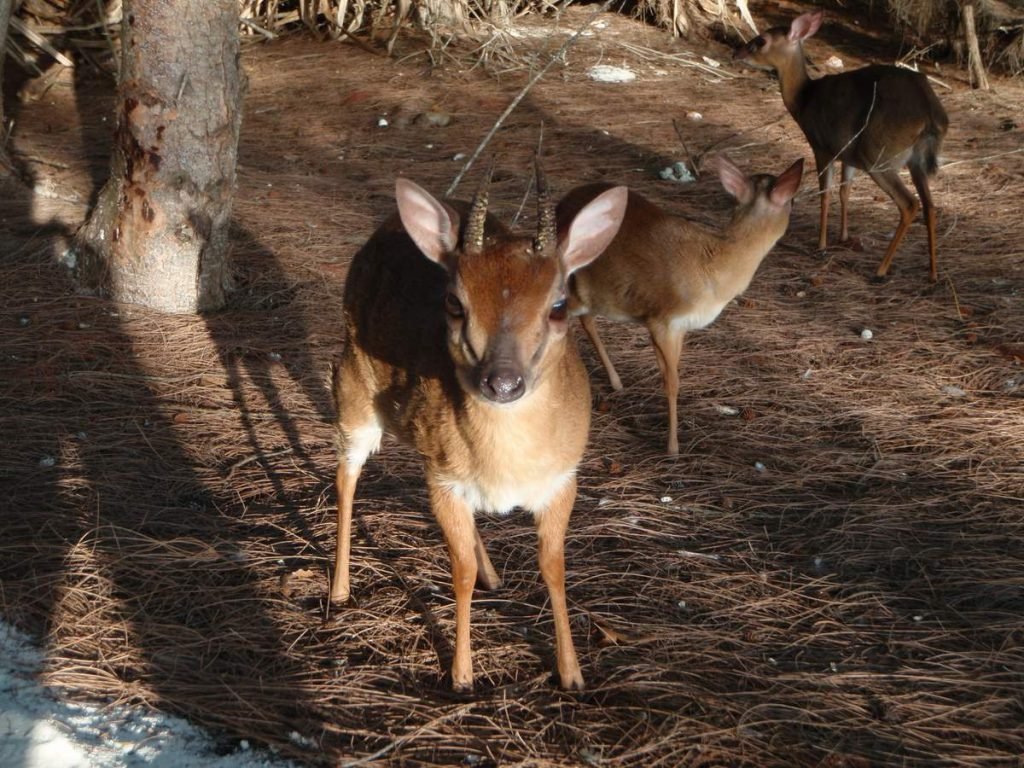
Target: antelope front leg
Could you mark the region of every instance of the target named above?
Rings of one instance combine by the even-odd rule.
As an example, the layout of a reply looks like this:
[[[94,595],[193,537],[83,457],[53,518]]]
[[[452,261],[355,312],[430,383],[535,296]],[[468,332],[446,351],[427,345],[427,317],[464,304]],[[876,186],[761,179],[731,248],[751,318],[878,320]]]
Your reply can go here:
[[[538,559],[540,571],[548,588],[555,626],[556,656],[561,687],[566,690],[583,690],[584,684],[571,635],[564,583],[564,538],[576,494],[576,480],[574,475],[545,509],[535,513],[538,541]]]
[[[338,501],[336,554],[334,571],[330,591],[330,602],[339,603],[347,601],[350,595],[350,571],[351,526],[354,497],[357,483],[362,467],[361,463],[357,464],[343,459],[339,464],[336,478]]]
[[[456,606],[456,641],[451,673],[453,689],[459,692],[471,692],[473,685],[473,675],[470,638],[470,615],[472,595],[477,576],[478,566],[476,546],[478,541],[472,509],[460,498],[430,482],[430,493],[433,512],[443,532],[449,549]]]
[[[679,385],[678,369],[685,332],[659,323],[652,323],[648,328],[662,375],[668,410],[669,431],[666,451],[668,455],[679,455],[677,405]]]
[[[818,250],[824,252],[827,248],[827,226],[830,203],[833,172],[833,158],[816,152],[815,156],[819,186],[820,205],[819,226],[819,237]]]
[[[621,380],[599,335],[593,315],[590,314],[580,315],[580,322],[590,340],[595,348],[602,363],[608,375],[610,383],[613,389],[617,391],[622,389],[622,385]]]

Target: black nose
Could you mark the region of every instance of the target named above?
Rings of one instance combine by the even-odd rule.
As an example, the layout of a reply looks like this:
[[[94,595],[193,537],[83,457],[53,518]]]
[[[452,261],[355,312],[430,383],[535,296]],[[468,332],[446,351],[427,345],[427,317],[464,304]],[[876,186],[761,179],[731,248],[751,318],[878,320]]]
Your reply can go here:
[[[484,397],[493,402],[500,403],[509,403],[518,399],[525,393],[525,381],[518,371],[507,368],[496,368],[488,372],[482,377],[480,388]]]

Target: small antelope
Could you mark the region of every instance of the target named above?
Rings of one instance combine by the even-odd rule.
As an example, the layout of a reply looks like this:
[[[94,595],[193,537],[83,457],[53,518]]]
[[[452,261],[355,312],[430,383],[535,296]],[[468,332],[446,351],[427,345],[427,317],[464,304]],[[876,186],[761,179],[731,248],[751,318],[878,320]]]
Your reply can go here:
[[[804,133],[812,149],[818,173],[820,190],[819,250],[827,247],[827,224],[834,162],[839,159],[843,170],[840,191],[841,222],[840,241],[848,240],[847,209],[850,188],[856,168],[863,169],[900,209],[900,221],[875,275],[878,279],[886,277],[895,252],[922,204],[928,233],[931,282],[937,281],[935,211],[927,179],[937,171],[937,156],[948,128],[948,117],[924,74],[891,65],[876,65],[812,80],[808,74],[801,42],[816,33],[822,24],[823,14],[820,10],[797,16],[788,28],[775,27],[736,50],[733,56],[777,71],[784,104]],[[907,165],[921,204],[900,180],[899,170]]]
[[[613,389],[622,389],[621,381],[598,334],[593,316],[643,323],[649,331],[662,377],[668,405],[669,431],[667,453],[678,455],[677,419],[678,367],[685,332],[709,326],[729,301],[747,289],[759,264],[788,228],[792,200],[802,180],[803,160],[798,160],[778,177],[761,174],[748,177],[722,155],[717,162],[721,183],[738,204],[725,231],[720,235],[685,219],[668,214],[638,194],[630,190],[625,217],[618,233],[601,257],[575,274],[570,282],[570,311],[578,315],[608,374]],[[610,188],[601,183],[581,186],[568,193],[558,205],[557,214],[560,230],[569,226],[582,208]]]
[[[432,510],[445,536],[451,559],[456,608],[456,642],[451,674],[454,689],[467,692],[474,684],[470,645],[470,604],[475,581],[491,590],[501,584],[474,523],[475,511],[503,513],[519,507],[533,514],[537,527],[539,569],[548,588],[554,617],[557,666],[563,689],[582,689],[583,681],[570,632],[564,585],[564,537],[576,493],[576,468],[587,443],[591,402],[588,378],[568,330],[566,287],[569,276],[595,259],[615,235],[625,210],[627,191],[622,187],[611,189],[581,208],[559,237],[555,230],[553,209],[538,166],[538,230],[535,238],[515,236],[487,211],[487,180],[470,203],[438,200],[413,182],[400,178],[396,182],[397,213],[384,222],[354,258],[346,281],[343,304],[347,343],[335,371],[333,388],[338,410],[338,544],[330,600],[345,601],[350,594],[349,565],[353,498],[361,469],[386,432],[411,444],[422,454]]]

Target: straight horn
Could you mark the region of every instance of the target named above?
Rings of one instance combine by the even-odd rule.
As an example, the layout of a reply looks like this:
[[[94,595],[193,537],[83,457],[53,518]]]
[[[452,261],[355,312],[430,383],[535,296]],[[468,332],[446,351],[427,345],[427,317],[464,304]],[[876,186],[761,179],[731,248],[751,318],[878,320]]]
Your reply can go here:
[[[493,158],[491,163],[480,184],[472,200],[464,237],[464,252],[477,254],[483,251],[489,192],[489,185],[493,174],[494,164]]]
[[[536,237],[534,241],[534,249],[537,253],[546,254],[555,245],[557,238],[555,207],[550,199],[549,190],[539,157],[535,155],[535,171],[537,191],[538,219],[538,228]]]

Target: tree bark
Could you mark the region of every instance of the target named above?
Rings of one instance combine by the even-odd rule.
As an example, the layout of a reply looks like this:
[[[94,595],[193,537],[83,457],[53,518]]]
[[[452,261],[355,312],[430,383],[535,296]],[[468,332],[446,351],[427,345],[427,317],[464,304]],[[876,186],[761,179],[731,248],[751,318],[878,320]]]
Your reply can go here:
[[[118,91],[117,123],[110,176],[88,221],[77,234],[74,270],[81,289],[123,302],[140,304],[167,312],[189,313],[222,307],[230,281],[228,265],[228,227],[234,187],[244,79],[239,66],[238,0],[125,0],[123,8],[121,73]]]
[[[0,90],[0,178],[15,176],[16,173],[7,149],[8,128],[2,95]],[[9,30],[10,18],[12,14],[14,0],[0,0],[0,83],[3,83],[4,69],[4,62],[6,58],[6,43]]]
[[[986,70],[981,56],[975,21],[975,4],[973,0],[966,0],[962,5],[962,23],[968,50],[968,67],[973,87],[988,91],[989,87]]]

